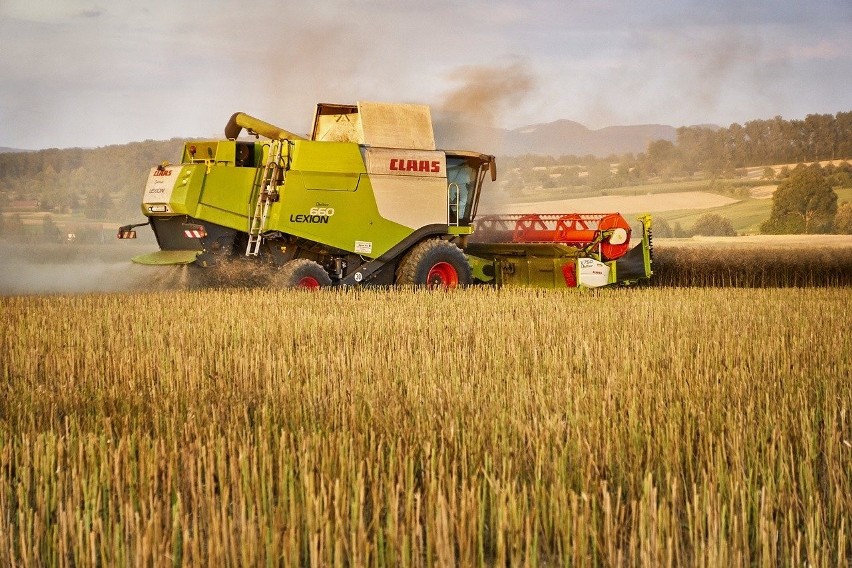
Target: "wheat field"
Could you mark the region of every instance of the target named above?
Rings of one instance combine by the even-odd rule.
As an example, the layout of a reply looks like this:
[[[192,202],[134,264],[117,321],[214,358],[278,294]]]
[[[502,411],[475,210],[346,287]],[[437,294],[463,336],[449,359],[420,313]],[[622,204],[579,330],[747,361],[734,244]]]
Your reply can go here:
[[[452,291],[358,290],[313,293],[248,290],[0,298],[0,565],[307,566],[845,566],[852,562],[852,336],[852,296],[848,288],[718,289],[647,288],[564,292],[481,289]]]

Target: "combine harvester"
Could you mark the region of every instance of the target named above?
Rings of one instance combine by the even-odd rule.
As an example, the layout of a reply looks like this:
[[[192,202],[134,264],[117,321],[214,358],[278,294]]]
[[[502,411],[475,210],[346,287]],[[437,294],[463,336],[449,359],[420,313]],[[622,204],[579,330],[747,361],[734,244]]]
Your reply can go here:
[[[151,169],[143,195],[142,210],[148,222],[120,227],[117,238],[136,238],[136,227],[150,224],[161,250],[133,258],[134,262],[150,265],[190,264],[202,271],[225,267],[232,273],[262,265],[273,286],[314,288],[334,285],[391,284],[452,287],[474,283],[561,288],[633,284],[651,278],[651,217],[641,216],[642,236],[631,249],[631,226],[620,214],[494,215],[477,218],[477,207],[486,175],[496,181],[495,157],[477,152],[436,150],[429,106],[362,102],[356,105],[318,104],[310,138],[302,137],[242,113],[233,114],[225,128],[226,140],[188,142],[179,165],[164,164]],[[244,128],[255,140],[239,139]]]

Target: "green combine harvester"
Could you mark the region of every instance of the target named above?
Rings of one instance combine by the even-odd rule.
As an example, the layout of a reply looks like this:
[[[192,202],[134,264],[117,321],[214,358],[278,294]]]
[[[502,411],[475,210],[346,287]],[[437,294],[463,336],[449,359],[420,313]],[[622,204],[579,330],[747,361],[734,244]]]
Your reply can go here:
[[[495,156],[467,151],[436,150],[429,106],[362,102],[356,105],[318,104],[310,137],[300,136],[240,112],[233,115],[225,127],[226,140],[187,142],[180,165],[161,164],[150,171],[143,195],[142,210],[148,222],[120,227],[117,238],[136,238],[136,227],[150,224],[161,250],[133,258],[134,262],[150,265],[190,264],[200,272],[227,267],[229,274],[261,266],[273,286],[315,288],[334,285],[391,284],[448,287],[480,283],[558,288],[635,284],[651,277],[651,217],[641,216],[642,236],[631,248],[631,226],[620,214],[492,215],[477,218],[477,207],[486,175],[496,181]],[[239,138],[244,129],[255,140]]]

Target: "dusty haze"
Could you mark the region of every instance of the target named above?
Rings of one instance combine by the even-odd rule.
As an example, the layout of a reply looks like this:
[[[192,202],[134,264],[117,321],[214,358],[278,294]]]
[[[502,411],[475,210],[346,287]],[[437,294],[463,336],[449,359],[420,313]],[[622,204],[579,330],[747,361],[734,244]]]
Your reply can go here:
[[[852,5],[847,0],[754,2],[721,0],[710,6],[689,0],[665,2],[585,2],[493,0],[411,2],[335,0],[314,3],[261,0],[250,3],[178,3],[165,1],[92,3],[87,0],[4,0],[0,5],[0,148],[88,147],[148,139],[219,135],[228,116],[239,109],[297,132],[306,132],[316,102],[401,101],[463,107],[478,120],[507,128],[568,118],[594,129],[619,124],[727,124],[759,118],[801,118],[810,113],[836,113],[852,106],[847,78],[852,75]]]

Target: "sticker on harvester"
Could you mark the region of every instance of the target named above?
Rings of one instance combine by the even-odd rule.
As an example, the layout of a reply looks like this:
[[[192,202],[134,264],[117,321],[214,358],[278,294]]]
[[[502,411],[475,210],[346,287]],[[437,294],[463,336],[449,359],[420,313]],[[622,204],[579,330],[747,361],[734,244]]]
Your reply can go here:
[[[378,148],[366,148],[365,153],[366,165],[368,174],[378,174],[398,176],[437,177],[446,177],[446,157],[444,152],[419,150]]]
[[[169,208],[166,204],[170,202],[172,194],[182,170],[182,166],[169,166],[161,165],[150,170],[149,176],[145,188],[142,201],[148,211],[153,212],[168,212]],[[159,204],[156,206],[150,206],[150,204]],[[186,183],[186,176],[182,183]]]
[[[371,254],[372,252],[373,243],[366,241],[360,241],[356,240],[355,243],[354,252],[360,254]]]
[[[596,287],[603,286],[609,283],[609,275],[610,267],[605,264],[590,258],[579,258],[579,283],[584,286],[589,287]]]

